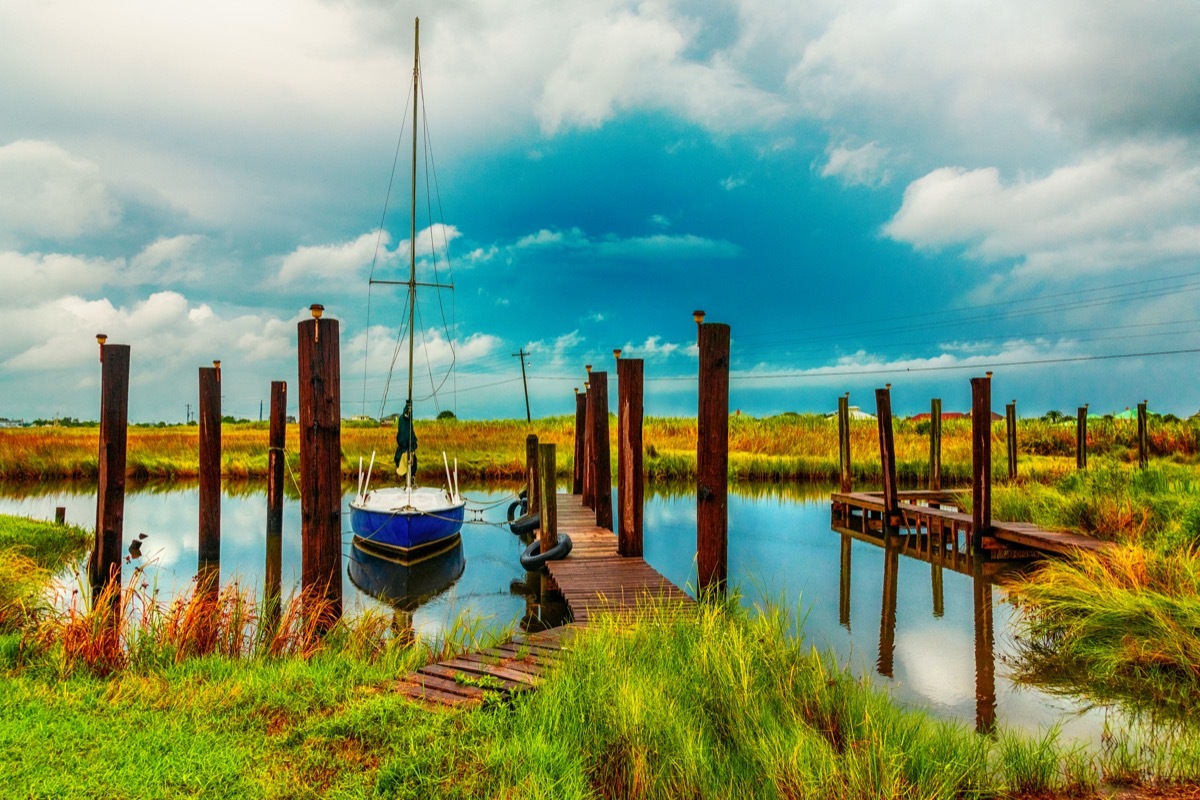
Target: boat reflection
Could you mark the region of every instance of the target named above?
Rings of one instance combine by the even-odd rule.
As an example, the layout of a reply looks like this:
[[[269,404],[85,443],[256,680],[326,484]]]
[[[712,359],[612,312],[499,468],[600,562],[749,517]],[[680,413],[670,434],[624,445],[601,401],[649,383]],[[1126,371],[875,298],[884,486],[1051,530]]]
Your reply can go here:
[[[391,606],[399,612],[410,613],[449,589],[463,573],[465,565],[461,536],[457,533],[435,550],[407,559],[375,547],[356,536],[353,540],[348,560],[348,572],[351,582],[363,592]]]

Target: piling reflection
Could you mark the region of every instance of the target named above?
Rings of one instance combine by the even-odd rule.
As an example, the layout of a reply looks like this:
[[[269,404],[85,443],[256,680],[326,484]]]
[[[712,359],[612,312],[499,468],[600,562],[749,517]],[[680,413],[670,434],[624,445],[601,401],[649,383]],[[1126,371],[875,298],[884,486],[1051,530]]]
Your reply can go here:
[[[881,612],[876,670],[882,677],[895,678],[895,668],[900,556],[930,564],[930,584],[932,596],[932,616],[938,618],[945,616],[944,571],[949,570],[969,577],[972,583],[974,641],[974,661],[975,727],[978,732],[989,734],[995,731],[997,722],[996,663],[993,605],[993,585],[1013,573],[1015,565],[987,561],[978,554],[960,550],[938,531],[917,534],[908,529],[888,530],[882,524],[864,525],[866,530],[835,524],[846,519],[835,519],[834,530],[841,534],[841,546],[839,592],[839,623],[849,630],[851,608],[851,551],[853,540],[867,542],[883,550],[880,590]]]

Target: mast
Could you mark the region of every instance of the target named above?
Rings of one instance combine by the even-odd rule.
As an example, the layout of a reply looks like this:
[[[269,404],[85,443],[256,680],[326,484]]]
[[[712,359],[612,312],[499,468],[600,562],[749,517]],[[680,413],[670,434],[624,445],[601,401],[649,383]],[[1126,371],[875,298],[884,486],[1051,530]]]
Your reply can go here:
[[[410,274],[408,284],[409,318],[408,322],[409,340],[408,367],[407,407],[412,410],[413,388],[413,372],[415,337],[414,323],[415,311],[416,278],[415,271],[416,231],[418,110],[419,92],[419,16],[415,19],[414,32],[413,107],[412,166],[410,221]],[[409,458],[412,459],[411,440],[415,413],[410,411],[409,429],[410,433]],[[411,493],[413,469],[409,468],[406,472],[406,487]]]

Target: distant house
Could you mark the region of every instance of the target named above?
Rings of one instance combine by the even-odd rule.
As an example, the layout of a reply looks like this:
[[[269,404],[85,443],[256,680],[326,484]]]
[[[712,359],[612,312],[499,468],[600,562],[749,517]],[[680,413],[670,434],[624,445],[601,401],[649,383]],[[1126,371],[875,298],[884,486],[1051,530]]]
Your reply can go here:
[[[861,411],[858,406],[849,406],[849,418],[853,420],[873,420],[877,418],[874,415]],[[838,415],[837,412],[825,415],[826,419],[836,419]]]

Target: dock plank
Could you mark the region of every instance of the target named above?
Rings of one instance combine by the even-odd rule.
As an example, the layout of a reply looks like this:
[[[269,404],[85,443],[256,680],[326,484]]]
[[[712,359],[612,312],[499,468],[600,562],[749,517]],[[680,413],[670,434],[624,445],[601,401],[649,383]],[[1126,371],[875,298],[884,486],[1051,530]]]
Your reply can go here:
[[[583,506],[579,495],[557,495],[559,533],[571,536],[573,549],[566,559],[547,563],[547,572],[566,602],[574,622],[536,633],[517,632],[509,641],[463,653],[426,666],[396,682],[397,691],[427,703],[448,706],[479,706],[486,690],[456,681],[455,675],[465,675],[460,680],[472,681],[487,674],[501,682],[502,689],[487,690],[509,694],[532,690],[546,670],[559,661],[563,647],[595,613],[634,613],[646,606],[660,607],[667,616],[686,612],[695,600],[639,557],[623,557],[617,553],[617,535],[596,525],[594,511]]]

